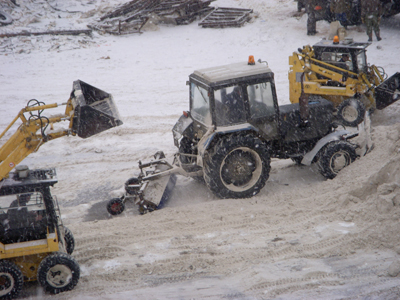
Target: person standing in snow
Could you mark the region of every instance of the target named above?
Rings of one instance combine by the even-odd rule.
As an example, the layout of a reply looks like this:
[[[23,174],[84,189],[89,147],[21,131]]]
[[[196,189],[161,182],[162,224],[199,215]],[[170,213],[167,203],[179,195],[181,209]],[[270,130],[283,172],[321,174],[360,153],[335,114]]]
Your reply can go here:
[[[379,25],[383,10],[380,0],[361,0],[361,17],[362,21],[366,26],[366,32],[368,36],[368,41],[372,41],[372,31],[374,31],[377,39],[379,42],[381,39],[380,34],[380,30]]]
[[[316,8],[316,0],[306,0],[305,5],[305,9],[308,15],[307,24],[307,35],[314,35],[317,33],[316,28],[316,18],[315,14]]]
[[[335,14],[335,19],[338,21],[347,29],[348,20],[348,16],[350,13],[351,9],[351,5],[349,0],[332,0],[330,4],[330,8],[331,12]]]

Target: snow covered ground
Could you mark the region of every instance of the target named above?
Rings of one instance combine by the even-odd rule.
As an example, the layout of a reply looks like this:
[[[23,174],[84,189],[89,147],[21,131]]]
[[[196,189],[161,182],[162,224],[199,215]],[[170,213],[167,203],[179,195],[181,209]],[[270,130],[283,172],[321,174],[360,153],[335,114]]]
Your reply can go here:
[[[56,167],[59,181],[53,191],[61,205],[64,223],[74,232],[76,243],[74,255],[81,267],[81,280],[73,291],[54,296],[45,294],[37,284],[27,284],[21,297],[31,299],[340,299],[396,299],[400,298],[399,277],[394,276],[399,269],[400,242],[398,235],[400,228],[400,102],[372,115],[374,150],[344,170],[333,180],[325,180],[314,167],[298,166],[289,160],[273,161],[270,179],[258,196],[245,200],[218,199],[202,184],[181,176],[166,208],[141,216],[132,203],[121,216],[111,217],[105,209],[113,190],[119,189],[137,170],[138,160],[147,161],[158,149],[170,156],[175,152],[171,130],[182,111],[188,109],[188,90],[185,84],[189,74],[197,69],[246,60],[249,55],[266,60],[274,72],[279,104],[289,104],[288,76],[288,57],[301,46],[313,44],[328,36],[329,24],[321,21],[317,25],[318,35],[306,36],[306,15],[298,15],[296,2],[289,0],[216,0],[212,6],[252,8],[256,14],[251,22],[240,28],[207,29],[197,26],[198,21],[186,26],[158,26],[157,30],[123,36],[102,35],[94,31],[93,36],[41,36],[0,38],[0,128],[5,128],[29,99],[37,99],[47,104],[66,102],[72,89],[72,81],[79,79],[112,94],[122,117],[124,125],[86,139],[66,137],[48,143],[22,162],[32,167]],[[0,6],[14,17],[14,23],[0,28],[0,33],[65,29],[86,29],[86,25],[125,0],[89,0],[17,1],[21,7],[14,7],[6,0]],[[383,67],[389,75],[400,71],[400,14],[381,22],[382,41],[373,43],[368,49],[368,62]],[[363,27],[349,27],[348,36],[363,42],[368,40]]]

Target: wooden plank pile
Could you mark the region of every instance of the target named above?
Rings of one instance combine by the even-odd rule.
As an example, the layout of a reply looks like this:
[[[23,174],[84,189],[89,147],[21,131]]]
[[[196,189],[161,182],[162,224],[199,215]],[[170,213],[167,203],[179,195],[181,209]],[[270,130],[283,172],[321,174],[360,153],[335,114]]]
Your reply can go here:
[[[113,11],[101,17],[99,21],[88,25],[89,28],[116,35],[135,33],[141,33],[141,30],[151,16],[155,15],[160,18],[161,22],[171,23],[179,25],[191,23],[199,16],[209,13],[214,7],[209,7],[210,3],[216,0],[133,0],[119,7]]]
[[[211,28],[234,27],[241,27],[245,22],[249,21],[251,17],[250,14],[254,11],[251,9],[227,8],[222,8],[222,7],[214,10],[201,21],[198,25],[207,28]]]

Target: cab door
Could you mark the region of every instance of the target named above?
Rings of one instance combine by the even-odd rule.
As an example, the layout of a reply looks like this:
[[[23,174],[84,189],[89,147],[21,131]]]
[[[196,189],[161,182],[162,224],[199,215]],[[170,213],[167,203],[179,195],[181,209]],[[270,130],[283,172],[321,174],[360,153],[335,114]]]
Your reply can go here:
[[[248,110],[249,116],[248,120],[250,124],[261,130],[261,133],[265,139],[269,140],[277,138],[279,132],[277,116],[277,111],[278,111],[276,98],[274,86],[272,81],[265,81],[247,85],[244,90],[247,96],[249,111]]]

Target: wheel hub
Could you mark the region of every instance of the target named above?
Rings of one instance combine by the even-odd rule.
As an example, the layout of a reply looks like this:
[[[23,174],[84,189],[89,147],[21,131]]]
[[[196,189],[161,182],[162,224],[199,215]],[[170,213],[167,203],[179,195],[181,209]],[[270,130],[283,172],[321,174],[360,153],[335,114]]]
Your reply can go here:
[[[354,122],[358,117],[358,112],[356,108],[350,105],[343,108],[342,113],[343,119],[347,121],[348,122]]]
[[[4,273],[0,273],[0,296],[6,295],[7,294],[12,290],[14,283],[14,279],[8,274]]]
[[[262,170],[262,162],[258,154],[253,150],[244,147],[235,149],[228,154],[225,158],[221,166],[221,178],[225,186],[229,187],[232,190],[239,191],[250,188],[248,186],[253,186],[258,180]]]
[[[72,279],[73,275],[71,269],[64,265],[58,264],[49,269],[49,270],[47,274],[47,282],[52,286],[58,288],[63,287],[69,284],[69,283]]]
[[[331,163],[331,167],[334,172],[337,173],[349,164],[350,160],[349,154],[347,152],[341,151],[336,153],[332,156]]]

